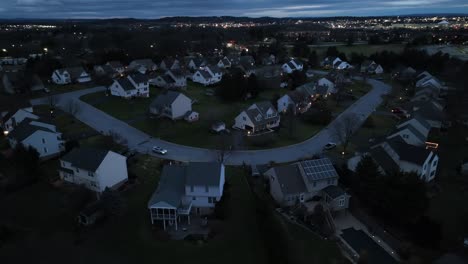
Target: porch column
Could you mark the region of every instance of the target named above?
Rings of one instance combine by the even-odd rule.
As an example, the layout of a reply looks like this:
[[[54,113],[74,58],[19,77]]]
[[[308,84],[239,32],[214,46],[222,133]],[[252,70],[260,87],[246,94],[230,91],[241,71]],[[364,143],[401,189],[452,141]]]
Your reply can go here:
[[[175,219],[174,223],[175,221],[175,229],[178,230],[178,228],[177,217],[178,217],[176,213],[176,210],[174,210],[175,217],[174,221]]]
[[[190,226],[190,213],[188,216],[188,223]]]
[[[165,218],[164,220],[163,218],[163,222],[164,230],[166,230]]]

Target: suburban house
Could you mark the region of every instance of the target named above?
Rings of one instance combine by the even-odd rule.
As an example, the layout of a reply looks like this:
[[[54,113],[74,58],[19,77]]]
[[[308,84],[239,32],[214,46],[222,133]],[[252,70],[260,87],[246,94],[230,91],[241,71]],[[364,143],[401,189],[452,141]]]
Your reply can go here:
[[[202,57],[195,57],[190,59],[187,65],[187,68],[191,70],[196,70],[200,68],[205,66],[206,64],[206,62],[204,58]]]
[[[21,144],[27,147],[32,147],[37,150],[41,159],[51,158],[59,155],[64,149],[64,142],[61,138],[62,134],[58,132],[55,126],[35,119],[26,118],[21,122],[8,134],[8,140],[12,148],[15,148],[17,144]]]
[[[277,100],[277,106],[278,112],[282,113],[286,113],[288,110],[292,109],[292,110],[294,114],[303,113],[307,111],[310,107],[311,106],[311,102],[310,98],[307,94],[297,90],[288,93],[283,96]]]
[[[0,73],[0,87],[3,87],[3,91],[8,94],[12,94],[31,91],[31,92],[44,90],[44,85],[40,78],[36,74],[28,75],[23,71],[19,71],[15,72],[10,72]]]
[[[137,97],[149,97],[149,82],[148,77],[139,73],[135,73],[137,74],[132,74],[127,76],[116,79],[114,81],[109,88],[111,95],[121,97],[127,99]]]
[[[198,83],[205,85],[205,86],[214,84],[219,83],[222,79],[222,73],[220,69],[216,66],[209,65],[197,70],[193,75],[192,77],[192,81]]]
[[[401,170],[405,172],[414,172],[418,174],[423,181],[428,182],[434,179],[436,175],[437,168],[439,157],[434,151],[425,147],[421,147],[408,144],[404,141],[402,137],[396,137],[379,143],[371,147],[369,151],[363,154],[359,154],[349,160],[348,161],[348,168],[353,171],[355,171],[357,165],[364,155],[370,155],[385,175],[390,175]]]
[[[338,57],[326,57],[321,63],[322,67],[329,69],[335,68],[334,65],[337,65],[343,61]]]
[[[413,118],[409,119],[397,125],[395,130],[390,133],[387,137],[387,139],[391,139],[396,137],[400,137],[408,144],[416,146],[425,146],[427,141],[428,136],[431,129],[431,125],[424,119],[418,115],[415,115]]]
[[[244,61],[242,60],[238,65],[237,67],[243,72],[245,77],[249,77],[251,75],[256,73],[256,69],[253,63],[247,62],[249,61]]]
[[[205,215],[213,212],[216,202],[220,201],[223,194],[225,179],[225,168],[223,164],[212,162],[203,162],[197,163],[193,162],[185,165],[164,165],[158,186],[148,202],[148,207],[150,214],[152,224],[162,223],[164,230],[172,226],[177,230],[182,216],[190,225],[190,215]]]
[[[176,70],[168,70],[166,73],[166,75],[170,76],[174,81],[174,87],[179,88],[185,88],[187,85],[187,80],[186,75],[183,71],[179,69],[174,69]]]
[[[166,74],[155,74],[149,76],[149,83],[158,87],[168,89],[175,88],[175,80],[170,76]]]
[[[223,58],[222,58],[218,61],[217,66],[220,68],[224,69],[231,68],[232,65],[230,60],[225,57]]]
[[[431,89],[438,94],[442,91],[448,90],[446,89],[448,88],[444,86],[443,83],[426,71],[425,71],[421,73],[416,77],[415,87],[418,88],[429,88]]]
[[[119,187],[128,180],[127,163],[127,158],[119,154],[109,150],[80,147],[74,149],[60,159],[59,173],[62,180],[78,185],[82,185],[88,189],[101,194],[106,188],[115,189]]]
[[[170,58],[166,58],[162,60],[160,64],[160,68],[163,70],[173,70],[180,69],[180,63],[178,59]]]
[[[124,73],[126,68],[125,67],[121,62],[117,61],[110,61],[105,64],[105,65],[109,66],[114,71],[120,74],[122,74]]]
[[[83,83],[91,81],[91,76],[82,68],[84,67],[69,67],[71,68],[66,68],[55,70],[52,75],[52,81],[56,84],[63,85],[73,83]]]
[[[352,68],[352,65],[345,61],[339,61],[341,62],[337,62],[334,66],[335,69],[339,70],[343,70],[347,69]]]
[[[240,62],[240,56],[235,54],[230,54],[226,56],[224,56],[224,59],[230,60],[229,61],[231,64],[231,66],[237,66]]]
[[[33,114],[33,110],[32,106],[30,107],[24,108],[20,108],[13,110],[9,111],[3,115],[1,117],[1,124],[3,128],[3,132],[4,134],[8,134],[10,132],[16,127],[24,120],[28,118],[32,120],[36,120],[40,118],[37,115]]]
[[[410,100],[413,101],[426,101],[438,99],[440,94],[440,90],[436,87],[435,87],[431,84],[423,87],[415,87],[415,92],[413,96]]]
[[[114,70],[111,66],[107,65],[95,65],[93,68],[96,75],[99,76],[107,76],[113,78],[114,78],[120,75],[120,73]]]
[[[240,113],[235,119],[235,123],[233,127],[239,129],[247,131],[248,134],[251,135],[268,131],[272,131],[272,129],[279,127],[280,121],[280,117],[277,111],[271,103],[267,101],[255,103],[245,110]]]
[[[150,59],[137,59],[139,60],[134,60],[129,64],[128,69],[132,71],[136,71],[142,74],[146,74],[147,72],[156,71],[158,68],[156,64]]]
[[[266,171],[264,175],[270,181],[270,194],[281,207],[288,207],[297,205],[312,200],[320,200],[324,206],[332,211],[339,211],[348,208],[349,202],[351,196],[338,186],[338,182],[339,176],[328,157],[320,159],[308,160],[298,162],[291,164],[274,167]]]
[[[428,101],[413,101],[406,103],[403,107],[412,117],[417,115],[421,118],[425,119],[433,128],[441,128],[443,123],[446,119],[446,115],[444,111],[444,106],[438,102],[434,100],[430,100]]]
[[[396,71],[393,75],[394,76],[399,80],[402,81],[408,81],[413,79],[416,75],[416,70],[411,67],[401,67],[400,69]]]
[[[181,119],[186,117],[186,115],[192,113],[192,100],[183,94],[178,92],[169,90],[165,93],[159,95],[150,105],[150,110],[149,108],[150,113],[155,115],[167,117],[173,120]]]
[[[325,77],[321,77],[317,82],[317,87],[326,87],[326,94],[330,94],[338,92],[337,91],[336,87],[334,82],[329,79]]]
[[[361,73],[376,74],[381,74],[383,73],[383,69],[381,65],[376,63],[375,61],[365,60],[361,65],[361,70],[360,68]]]
[[[282,67],[283,72],[290,74],[291,73],[294,71],[302,71],[303,69],[303,63],[296,59],[291,59],[291,60],[283,64]]]

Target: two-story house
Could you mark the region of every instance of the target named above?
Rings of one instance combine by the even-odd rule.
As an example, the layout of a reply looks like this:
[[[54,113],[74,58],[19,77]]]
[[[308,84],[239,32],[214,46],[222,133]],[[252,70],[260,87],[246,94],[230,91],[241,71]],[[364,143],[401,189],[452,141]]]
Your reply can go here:
[[[125,77],[119,78],[114,80],[114,81],[109,88],[110,94],[114,96],[122,97],[127,99],[137,97],[149,97],[149,80],[147,76],[139,73],[131,74]]]
[[[322,197],[324,202],[332,209],[336,211],[348,208],[350,196],[338,186],[338,180],[339,176],[328,157],[319,159],[302,161],[291,164],[274,167],[266,171],[264,174],[268,179],[270,183],[270,193],[276,202],[283,207],[293,206],[298,204],[303,203],[316,197]]]
[[[269,131],[273,131],[272,129],[279,127],[280,121],[280,117],[277,111],[271,103],[272,102],[264,101],[263,102],[255,103],[245,110],[240,113],[235,119],[235,123],[233,127],[239,129],[244,130],[250,135]]]
[[[173,83],[173,87],[182,89],[186,88],[187,84],[187,80],[185,72],[179,69],[174,69],[176,70],[170,70],[166,71],[166,75],[170,76],[174,82]]]
[[[10,132],[21,123],[24,119],[28,118],[32,120],[36,120],[40,118],[39,117],[33,113],[33,109],[32,106],[30,107],[24,108],[20,108],[13,110],[8,111],[5,115],[1,116],[1,124],[3,128],[4,134],[8,134]]]
[[[97,193],[101,193],[107,188],[113,189],[117,188],[127,181],[128,177],[126,157],[109,150],[80,147],[74,149],[60,159],[60,165],[59,172],[60,176],[64,181],[83,186]]]
[[[63,85],[73,83],[83,83],[91,81],[91,76],[85,71],[83,67],[70,67],[68,68],[58,69],[53,72],[52,77],[52,81],[56,84]]]
[[[163,168],[158,186],[148,203],[148,208],[150,212],[151,222],[154,224],[162,222],[165,231],[168,226],[172,226],[176,229],[183,216],[190,225],[190,214],[205,215],[213,212],[216,202],[220,201],[223,194],[225,179],[225,169],[223,164],[212,162],[205,162],[195,163],[193,162],[186,165],[167,165]]]
[[[131,61],[128,67],[129,70],[138,72],[142,74],[146,74],[147,72],[156,71],[158,68],[156,64],[150,59],[139,59]]]
[[[160,64],[160,68],[163,70],[175,70],[180,69],[180,62],[178,59],[170,58],[170,57],[162,60]]]
[[[305,112],[310,108],[311,104],[311,98],[304,93],[298,90],[297,90],[290,92],[281,97],[277,100],[277,106],[278,112],[282,112],[285,113],[289,110],[292,110],[294,114],[304,113]]]
[[[431,125],[424,119],[417,115],[412,118],[408,119],[401,123],[397,125],[395,130],[390,133],[387,137],[387,139],[391,139],[396,137],[400,137],[408,144],[418,146],[425,146],[427,141],[428,136],[431,129]]]
[[[167,117],[173,120],[184,118],[187,114],[192,112],[192,100],[183,94],[175,91],[168,91],[161,94],[150,104],[150,110],[149,108],[150,113],[155,115]]]
[[[123,74],[124,73],[126,68],[125,67],[120,61],[110,61],[105,64],[106,65],[112,68],[111,69],[119,74]]]
[[[327,91],[326,90],[326,94],[330,94],[338,92],[337,91],[336,86],[334,82],[328,78],[324,77],[321,77],[317,82],[317,87],[326,87]]]
[[[302,71],[303,69],[303,63],[296,59],[291,59],[291,60],[283,64],[282,67],[283,72],[284,72],[289,74],[295,71]]]
[[[62,134],[58,132],[55,126],[42,121],[26,118],[21,122],[8,134],[8,140],[12,148],[16,147],[17,144],[21,144],[27,147],[33,147],[38,152],[41,159],[51,158],[59,155],[64,149],[64,142],[62,139]]]

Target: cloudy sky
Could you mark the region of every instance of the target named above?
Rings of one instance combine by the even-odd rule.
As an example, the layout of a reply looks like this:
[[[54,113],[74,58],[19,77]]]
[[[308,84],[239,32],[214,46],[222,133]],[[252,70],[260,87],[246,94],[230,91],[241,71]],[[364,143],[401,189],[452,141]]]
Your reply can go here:
[[[0,0],[0,18],[108,18],[115,17],[156,18],[170,16],[218,16],[225,15],[258,17],[262,16],[283,17],[312,17],[335,16],[364,16],[410,14],[425,13],[468,13],[468,0],[462,0],[324,0],[191,0],[68,0]]]

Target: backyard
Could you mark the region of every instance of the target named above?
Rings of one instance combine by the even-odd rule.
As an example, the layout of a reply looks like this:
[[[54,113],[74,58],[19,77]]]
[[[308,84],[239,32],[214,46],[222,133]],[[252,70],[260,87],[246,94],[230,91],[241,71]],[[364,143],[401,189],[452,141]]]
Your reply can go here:
[[[220,121],[224,122],[229,130],[232,125],[236,116],[244,109],[256,102],[263,101],[270,101],[277,96],[284,94],[287,90],[273,89],[262,91],[257,98],[239,102],[227,103],[222,102],[219,98],[214,95],[207,95],[206,90],[211,88],[203,87],[189,82],[187,90],[182,92],[193,100],[193,110],[200,114],[200,119],[194,123],[189,123],[182,120],[178,121],[174,121],[167,119],[152,119],[148,114],[149,105],[152,101],[162,90],[151,88],[150,94],[151,98],[139,98],[130,100],[126,100],[116,97],[106,96],[103,92],[86,95],[80,98],[86,102],[115,117],[126,122],[152,136],[172,142],[191,146],[212,148],[219,147],[221,141],[224,137],[211,133],[210,130],[212,124]],[[283,126],[277,133],[273,133],[271,142],[264,146],[260,147],[250,143],[255,140],[246,139],[243,148],[267,148],[283,146],[301,142],[311,137],[319,131],[323,126],[313,124],[305,122],[299,118],[295,122],[295,132],[293,136],[288,133],[288,129]],[[337,107],[331,102],[331,110],[336,114],[340,113],[345,107],[344,105]],[[357,91],[358,96],[362,96],[361,92],[369,89],[368,86],[356,84],[354,87],[363,91]],[[210,89],[216,90],[216,87]]]

